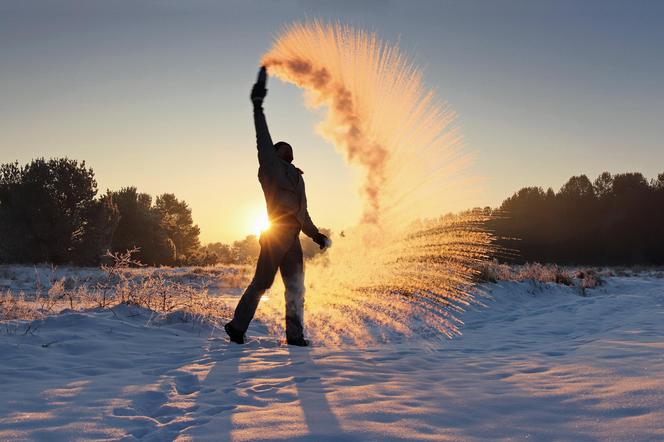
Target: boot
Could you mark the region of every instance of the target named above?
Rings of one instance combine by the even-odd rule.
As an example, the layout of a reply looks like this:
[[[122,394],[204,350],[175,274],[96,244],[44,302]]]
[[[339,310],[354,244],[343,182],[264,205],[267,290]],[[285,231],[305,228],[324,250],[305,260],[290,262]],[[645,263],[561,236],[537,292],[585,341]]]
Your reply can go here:
[[[239,344],[244,344],[245,340],[245,334],[238,331],[229,324],[231,323],[226,323],[228,324],[225,324],[224,328],[229,337],[231,341],[236,343]]]
[[[309,346],[309,341],[301,337],[300,338],[294,339],[287,339],[287,344],[290,345],[298,346],[303,347]]]

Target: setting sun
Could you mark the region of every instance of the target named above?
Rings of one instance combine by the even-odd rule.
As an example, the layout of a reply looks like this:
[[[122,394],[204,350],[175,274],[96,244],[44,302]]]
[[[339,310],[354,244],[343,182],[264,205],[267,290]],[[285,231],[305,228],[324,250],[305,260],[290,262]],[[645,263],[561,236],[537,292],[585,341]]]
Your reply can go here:
[[[252,228],[252,233],[258,237],[263,232],[269,229],[270,223],[266,212],[262,212],[253,219]]]

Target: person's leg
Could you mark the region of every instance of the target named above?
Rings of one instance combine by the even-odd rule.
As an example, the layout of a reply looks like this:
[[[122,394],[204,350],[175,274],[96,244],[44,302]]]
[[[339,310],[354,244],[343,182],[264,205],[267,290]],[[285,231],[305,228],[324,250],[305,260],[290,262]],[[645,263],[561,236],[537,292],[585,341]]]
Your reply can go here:
[[[279,265],[290,246],[290,241],[277,231],[262,235],[260,241],[261,248],[256,268],[254,277],[242,296],[236,307],[233,318],[228,325],[238,332],[245,333],[254,315],[260,300],[265,291],[271,287]]]
[[[298,237],[296,237],[293,243],[282,259],[280,270],[285,287],[286,321],[286,333],[288,341],[295,341],[302,340],[304,336],[303,321],[304,297],[305,288],[304,283],[304,272],[302,248]]]

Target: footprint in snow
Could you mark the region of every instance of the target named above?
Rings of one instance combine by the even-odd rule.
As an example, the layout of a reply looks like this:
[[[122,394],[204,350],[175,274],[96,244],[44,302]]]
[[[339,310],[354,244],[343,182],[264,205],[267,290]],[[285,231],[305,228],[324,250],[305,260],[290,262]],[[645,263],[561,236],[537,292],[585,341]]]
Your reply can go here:
[[[197,377],[190,373],[179,371],[181,372],[177,372],[175,379],[176,384],[175,385],[176,390],[179,395],[189,395],[199,391],[200,389],[200,383]]]

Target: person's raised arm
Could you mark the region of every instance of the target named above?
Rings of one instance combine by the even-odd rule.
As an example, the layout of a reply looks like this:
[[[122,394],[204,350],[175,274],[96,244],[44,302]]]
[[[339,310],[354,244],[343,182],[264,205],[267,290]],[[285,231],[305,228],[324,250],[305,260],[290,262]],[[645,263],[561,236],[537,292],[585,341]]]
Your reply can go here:
[[[254,109],[254,119],[256,135],[259,164],[265,168],[270,169],[277,157],[268,128],[262,106],[262,104],[267,92],[266,86],[267,74],[266,69],[263,65],[259,71],[258,78],[251,91],[251,98]]]

